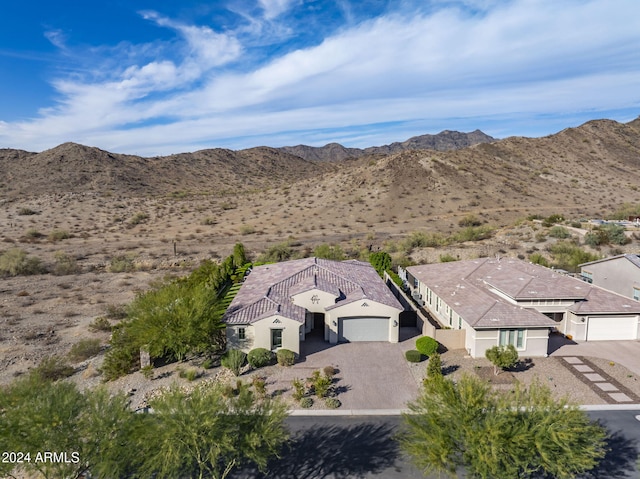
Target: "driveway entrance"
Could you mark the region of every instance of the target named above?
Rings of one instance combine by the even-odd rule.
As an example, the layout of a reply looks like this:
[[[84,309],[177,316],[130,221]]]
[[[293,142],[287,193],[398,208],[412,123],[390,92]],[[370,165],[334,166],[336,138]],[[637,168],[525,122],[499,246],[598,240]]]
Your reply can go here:
[[[301,355],[298,362],[288,369],[288,376],[302,378],[309,377],[313,371],[331,365],[340,370],[336,377],[341,378],[336,384],[340,391],[338,398],[342,403],[342,409],[402,409],[406,407],[407,402],[416,399],[418,392],[418,386],[409,369],[404,353],[405,349],[412,349],[418,331],[412,328],[415,332],[412,338],[406,339],[409,343],[367,342],[342,343],[335,345],[330,345],[317,337],[308,337],[307,341],[301,342]],[[405,331],[401,338],[409,336]]]

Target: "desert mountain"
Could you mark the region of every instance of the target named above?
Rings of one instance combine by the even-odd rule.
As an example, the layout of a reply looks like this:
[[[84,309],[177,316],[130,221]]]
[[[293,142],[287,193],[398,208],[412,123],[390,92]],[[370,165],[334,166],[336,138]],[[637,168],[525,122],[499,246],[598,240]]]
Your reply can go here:
[[[318,165],[291,154],[267,147],[260,147],[237,151],[222,149],[210,149],[161,157],[145,158],[137,156],[111,153],[97,148],[71,143],[66,143],[40,153],[31,153],[20,150],[2,149],[0,153],[0,194],[13,197],[68,192],[93,192],[132,195],[163,195],[187,192],[226,194],[239,190],[252,190],[269,188],[284,183],[289,183],[331,169],[331,165]]]
[[[296,155],[308,160],[321,161],[337,161],[349,158],[359,158],[366,155],[385,155],[408,150],[425,150],[449,151],[468,147],[480,143],[490,143],[496,139],[478,130],[468,133],[446,130],[434,135],[423,135],[413,137],[403,142],[396,142],[386,145],[362,149],[356,148],[349,148],[337,143],[330,143],[322,147],[313,147],[305,145],[287,146],[280,148],[280,150]]]

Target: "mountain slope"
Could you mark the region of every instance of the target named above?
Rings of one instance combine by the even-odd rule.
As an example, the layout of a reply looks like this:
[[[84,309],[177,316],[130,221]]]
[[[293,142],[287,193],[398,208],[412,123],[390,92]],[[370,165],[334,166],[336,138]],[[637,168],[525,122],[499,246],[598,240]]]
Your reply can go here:
[[[480,143],[494,142],[494,138],[478,130],[468,133],[446,130],[434,135],[424,135],[413,137],[403,142],[397,142],[387,145],[362,149],[345,147],[337,143],[330,143],[322,147],[314,147],[303,145],[281,147],[280,150],[299,156],[308,160],[319,161],[339,161],[348,158],[359,158],[366,155],[384,155],[409,150],[415,150],[428,149],[442,151],[446,151],[464,148]]]

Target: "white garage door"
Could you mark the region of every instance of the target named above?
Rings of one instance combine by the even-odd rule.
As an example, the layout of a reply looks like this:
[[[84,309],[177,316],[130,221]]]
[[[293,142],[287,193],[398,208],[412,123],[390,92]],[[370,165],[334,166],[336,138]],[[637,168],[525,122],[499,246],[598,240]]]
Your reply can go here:
[[[374,341],[389,341],[389,317],[345,317],[339,319],[339,342]]]
[[[587,341],[606,340],[633,340],[637,339],[637,332],[638,324],[637,317],[590,317],[588,322]]]

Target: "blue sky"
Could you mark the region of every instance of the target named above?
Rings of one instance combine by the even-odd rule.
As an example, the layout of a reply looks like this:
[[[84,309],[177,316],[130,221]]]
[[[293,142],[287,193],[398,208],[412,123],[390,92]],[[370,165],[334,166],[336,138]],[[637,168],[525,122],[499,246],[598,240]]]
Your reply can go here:
[[[380,145],[446,129],[468,131],[478,128],[495,137],[545,135],[601,117],[625,122],[640,116],[640,2],[634,0],[238,0],[231,1],[109,0],[94,2],[75,0],[25,0],[0,6],[0,147],[40,151],[70,140],[116,152],[153,156],[216,147],[237,149],[261,145],[277,146],[303,144],[320,146],[333,140],[352,147]]]

